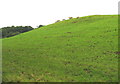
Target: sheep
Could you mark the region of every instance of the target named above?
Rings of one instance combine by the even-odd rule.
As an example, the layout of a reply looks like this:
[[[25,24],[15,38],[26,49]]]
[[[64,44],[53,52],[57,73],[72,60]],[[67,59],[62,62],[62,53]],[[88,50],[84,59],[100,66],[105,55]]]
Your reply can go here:
[[[60,22],[60,20],[58,20],[54,23]]]
[[[67,18],[72,19],[74,17],[69,17]]]
[[[62,19],[63,22],[65,19]]]

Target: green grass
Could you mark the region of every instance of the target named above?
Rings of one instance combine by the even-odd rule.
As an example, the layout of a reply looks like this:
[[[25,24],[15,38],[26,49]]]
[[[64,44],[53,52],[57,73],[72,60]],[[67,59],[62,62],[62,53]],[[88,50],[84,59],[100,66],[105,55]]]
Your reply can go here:
[[[13,37],[2,39],[3,43],[3,81],[8,82],[48,82],[101,82],[117,82],[118,80],[118,54],[115,53],[118,51],[118,16],[116,15],[96,15],[92,16],[82,17],[78,19],[76,18],[70,19],[72,20],[67,20],[52,24],[21,34]]]

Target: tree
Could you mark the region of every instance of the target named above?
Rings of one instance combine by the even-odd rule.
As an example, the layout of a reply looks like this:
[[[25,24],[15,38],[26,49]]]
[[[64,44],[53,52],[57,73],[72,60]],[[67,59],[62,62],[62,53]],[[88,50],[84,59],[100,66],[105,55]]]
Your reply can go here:
[[[36,27],[38,28],[43,27],[43,25],[39,25],[39,26]]]
[[[35,29],[30,26],[23,26],[25,27],[21,26],[18,26],[14,27],[16,26],[12,26],[10,27],[5,27],[1,28],[2,32],[2,38],[14,36],[19,34],[22,33],[29,31]]]

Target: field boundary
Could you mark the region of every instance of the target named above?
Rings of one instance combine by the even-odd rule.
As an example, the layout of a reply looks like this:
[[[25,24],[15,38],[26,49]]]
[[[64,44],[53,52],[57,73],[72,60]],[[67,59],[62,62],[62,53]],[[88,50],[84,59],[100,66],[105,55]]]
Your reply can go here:
[[[0,30],[0,83],[2,83],[2,30]]]
[[[120,21],[120,0],[118,3],[118,37],[119,35],[118,40],[118,50],[120,53],[120,38],[119,40],[120,36],[120,23],[119,25]],[[119,60],[120,56],[119,54],[118,56],[118,80],[120,83],[119,77],[120,79],[120,70],[119,72],[120,66],[119,67],[120,64],[120,58]]]

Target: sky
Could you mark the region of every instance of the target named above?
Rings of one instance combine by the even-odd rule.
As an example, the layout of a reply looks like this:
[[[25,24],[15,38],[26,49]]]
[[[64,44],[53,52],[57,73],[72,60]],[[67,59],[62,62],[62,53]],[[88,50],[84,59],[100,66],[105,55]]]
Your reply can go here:
[[[13,26],[31,26],[35,28],[36,27],[39,25],[46,25],[54,23],[57,20],[68,19],[68,17],[75,17],[79,16],[79,17],[91,15],[109,15],[118,14],[118,4],[119,0],[0,0],[0,28],[3,27],[15,25]]]

